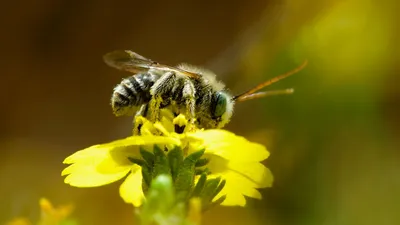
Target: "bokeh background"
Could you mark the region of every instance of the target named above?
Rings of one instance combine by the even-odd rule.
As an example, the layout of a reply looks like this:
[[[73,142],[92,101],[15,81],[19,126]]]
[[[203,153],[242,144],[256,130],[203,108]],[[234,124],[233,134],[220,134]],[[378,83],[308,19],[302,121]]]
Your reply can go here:
[[[290,96],[277,96],[238,104],[232,121],[226,128],[255,141],[266,144],[272,155],[265,163],[274,172],[275,180],[273,188],[262,190],[263,201],[250,200],[246,208],[215,208],[204,215],[204,224],[264,224],[279,225],[292,224],[339,225],[400,224],[400,91],[398,87],[399,61],[399,3],[395,0],[306,0],[200,1],[153,1],[119,0],[114,1],[40,0],[36,1],[6,1],[1,3],[0,74],[0,224],[14,217],[23,216],[36,220],[39,216],[38,201],[39,197],[47,197],[56,204],[74,203],[77,207],[73,215],[81,224],[132,224],[132,208],[118,197],[118,183],[98,188],[80,189],[67,186],[60,175],[64,158],[77,150],[94,144],[107,142],[130,134],[131,118],[114,118],[109,103],[112,89],[126,74],[107,67],[102,60],[102,54],[117,49],[130,49],[150,58],[171,65],[183,62],[204,66],[215,71],[234,93],[239,93],[260,82],[296,67],[305,59],[309,59],[309,66],[298,74],[273,85],[270,89],[295,88],[295,94]]]

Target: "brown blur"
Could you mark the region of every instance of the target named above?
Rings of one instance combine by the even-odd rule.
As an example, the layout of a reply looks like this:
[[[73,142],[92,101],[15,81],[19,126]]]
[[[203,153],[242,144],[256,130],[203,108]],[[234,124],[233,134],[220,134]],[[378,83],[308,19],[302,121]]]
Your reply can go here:
[[[20,215],[37,220],[39,199],[46,196],[56,204],[73,202],[76,206],[74,217],[82,224],[133,224],[132,207],[123,203],[118,194],[119,183],[98,188],[80,189],[67,186],[60,175],[65,157],[78,150],[94,144],[107,142],[130,134],[131,118],[114,118],[109,103],[112,89],[126,74],[107,67],[102,60],[102,55],[115,49],[129,49],[160,62],[173,65],[182,62],[205,66],[215,71],[234,93],[239,93],[266,79],[295,68],[306,58],[311,63],[304,71],[275,85],[269,89],[296,88],[293,96],[277,96],[242,103],[237,106],[233,120],[226,128],[255,141],[266,144],[272,156],[265,162],[275,176],[274,188],[262,190],[263,201],[250,200],[247,208],[216,208],[204,214],[204,224],[353,224],[357,225],[378,224],[400,224],[400,194],[400,128],[400,92],[398,86],[399,52],[398,2],[393,0],[298,1],[294,0],[214,1],[127,1],[60,1],[40,0],[36,1],[9,1],[2,3],[0,18],[2,33],[0,37],[1,62],[0,99],[2,103],[0,114],[0,224]]]

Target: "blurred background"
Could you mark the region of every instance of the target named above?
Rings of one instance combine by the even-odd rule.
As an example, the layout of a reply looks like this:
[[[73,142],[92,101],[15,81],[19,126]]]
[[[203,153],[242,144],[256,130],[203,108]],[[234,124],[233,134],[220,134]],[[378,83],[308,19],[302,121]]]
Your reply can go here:
[[[236,1],[153,1],[119,0],[113,1],[40,0],[36,1],[7,1],[2,3],[0,18],[1,32],[0,40],[1,60],[0,98],[2,103],[0,115],[0,225],[17,216],[30,217],[34,222],[39,216],[38,201],[39,197],[47,197],[56,204],[74,203],[77,207],[73,215],[81,224],[132,224],[132,208],[124,203],[117,193],[120,182],[99,188],[78,189],[65,185],[60,175],[65,157],[82,148],[124,137],[130,134],[131,118],[117,118],[112,115],[109,101],[113,87],[129,74],[106,67],[101,55],[116,49],[130,49],[152,59],[171,65],[183,62],[204,66],[216,72],[233,93],[239,93],[260,82],[295,68],[305,59],[309,60],[308,68],[297,74],[274,85],[268,89],[295,88],[295,94],[288,96],[276,96],[238,104],[232,122],[225,128],[267,146],[272,156],[265,162],[275,176],[274,187],[262,190],[263,200],[249,200],[246,208],[215,208],[204,215],[204,224],[261,224],[282,225],[291,224],[340,225],[400,224],[400,91],[398,87],[399,59],[399,3],[395,0],[327,0],[323,1],[271,0]]]

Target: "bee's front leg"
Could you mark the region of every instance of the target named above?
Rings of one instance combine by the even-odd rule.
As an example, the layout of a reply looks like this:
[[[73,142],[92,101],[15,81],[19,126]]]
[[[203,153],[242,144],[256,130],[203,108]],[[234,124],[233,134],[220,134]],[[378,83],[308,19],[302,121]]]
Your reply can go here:
[[[143,122],[144,121],[140,120],[139,116],[146,117],[146,116],[148,109],[148,104],[142,104],[140,108],[136,113],[133,119],[133,135],[139,135],[140,133],[140,129],[143,124]]]
[[[173,72],[167,72],[157,80],[151,88],[150,93],[152,96],[150,101],[149,102],[149,106],[147,116],[148,114],[148,119],[153,122],[159,120],[161,103],[163,102],[163,97],[161,96],[164,96],[170,92],[173,87],[176,77],[175,73]]]
[[[155,122],[159,120],[160,112],[160,107],[163,100],[161,96],[159,95],[154,95],[149,102],[148,117],[146,118],[152,122]]]
[[[194,127],[195,119],[196,121],[195,109],[196,103],[195,96],[196,90],[192,82],[188,79],[186,79],[184,83],[184,86],[182,91],[182,95],[185,101],[186,109],[186,115],[188,118],[188,122],[191,123],[191,127]]]

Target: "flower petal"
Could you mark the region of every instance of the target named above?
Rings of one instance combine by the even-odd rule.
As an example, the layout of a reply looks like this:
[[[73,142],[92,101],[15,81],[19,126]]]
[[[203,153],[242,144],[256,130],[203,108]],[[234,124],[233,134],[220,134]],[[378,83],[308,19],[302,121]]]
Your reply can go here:
[[[89,162],[93,162],[93,159],[97,159],[102,158],[106,155],[108,154],[108,149],[104,147],[100,147],[103,145],[95,145],[88,148],[78,151],[71,155],[66,158],[63,162],[65,164],[72,164],[76,162],[85,162],[83,161]]]
[[[207,154],[204,156],[210,160],[207,167],[211,173],[210,178],[219,176],[227,182],[221,192],[213,199],[215,200],[226,194],[226,198],[222,205],[235,205],[244,206],[246,202],[244,195],[252,198],[261,199],[261,195],[256,188],[263,188],[272,186],[273,176],[269,169],[259,162],[243,162],[231,161],[216,155]]]
[[[67,164],[73,164],[62,171],[62,175],[70,174],[65,178],[65,182],[73,186],[82,187],[90,187],[99,186],[111,183],[124,177],[134,165],[128,159],[128,157],[140,157],[138,145],[166,144],[179,143],[180,141],[175,138],[150,136],[134,136],[108,143],[92,146],[86,149],[79,151],[68,157],[63,162]]]
[[[180,140],[179,140],[175,138],[159,136],[132,136],[125,139],[123,139],[121,144],[124,146],[133,145],[139,145],[139,146],[143,145],[147,145],[160,144],[160,145],[167,144],[173,144],[180,145]]]
[[[236,174],[245,178],[251,182],[253,187],[260,188],[271,187],[273,180],[273,176],[270,170],[261,163],[257,162],[241,162],[229,161],[219,156],[206,154],[205,157],[209,159],[209,163],[206,166],[213,175],[221,175],[224,180],[226,173],[234,172]]]
[[[64,182],[72,186],[79,187],[95,187],[104,185],[115,182],[115,181],[119,180],[125,176],[130,170],[129,166],[125,170],[115,173],[101,173],[93,166],[81,164],[76,164],[69,166],[74,169],[65,168],[67,169],[64,169],[71,173],[65,178]]]
[[[105,149],[95,149],[99,153],[97,154],[90,154],[94,149],[81,150],[81,156],[74,158],[70,158],[74,163],[69,166],[62,171],[62,176],[74,173],[90,173],[109,174],[123,172],[132,167],[132,162],[128,161],[128,157],[139,157],[139,150],[137,146],[130,146],[128,147],[124,147]],[[85,151],[87,151],[90,153],[86,154]],[[84,157],[82,155],[86,156]]]
[[[135,207],[137,207],[141,206],[145,198],[142,188],[142,178],[141,167],[135,165],[132,170],[132,171],[121,185],[119,190],[120,194],[124,201],[128,203],[132,203]]]
[[[223,174],[219,174],[224,180],[225,178],[226,183],[224,187],[221,191],[214,199],[215,200],[224,195],[226,195],[226,199],[220,204],[227,206],[245,206],[246,202],[245,196],[252,197],[252,198],[261,199],[261,194],[253,187],[253,183],[249,180],[242,176],[232,171]],[[214,177],[213,175],[209,178]]]
[[[167,131],[171,133],[175,131],[174,125],[172,121],[173,121],[174,117],[173,113],[169,110],[166,110],[162,109],[160,113],[161,117],[161,123]]]
[[[253,183],[255,188],[262,188],[271,187],[273,182],[273,176],[270,170],[261,163],[245,163],[231,162],[227,165],[232,171],[246,178]]]
[[[269,153],[263,145],[251,142],[247,140],[243,137],[235,135],[235,134],[225,130],[211,129],[213,130],[209,130],[199,131],[193,133],[187,134],[189,138],[202,139],[203,141],[202,145],[206,149],[206,153],[217,155],[222,157],[231,161],[252,162],[258,162],[266,159],[269,155]]]
[[[86,159],[92,159],[93,157],[97,158],[100,155],[108,154],[107,153],[111,149],[132,146],[150,145],[157,144],[174,144],[179,145],[181,141],[175,138],[158,136],[132,136],[124,139],[117,140],[109,143],[96,145],[90,147],[82,150],[78,151],[72,155],[66,158],[63,163],[66,164],[71,164],[78,161]]]

